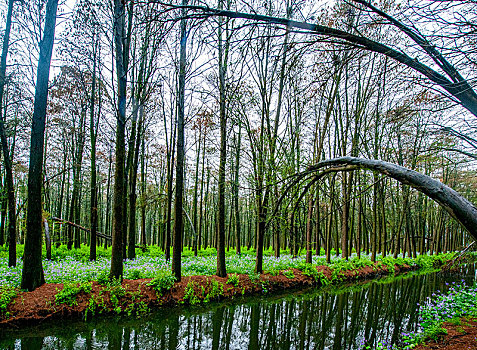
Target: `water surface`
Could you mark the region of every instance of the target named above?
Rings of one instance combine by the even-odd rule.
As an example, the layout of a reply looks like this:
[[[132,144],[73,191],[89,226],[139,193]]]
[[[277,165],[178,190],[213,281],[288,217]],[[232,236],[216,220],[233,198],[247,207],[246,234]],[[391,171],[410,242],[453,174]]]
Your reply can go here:
[[[159,349],[334,349],[362,349],[363,342],[372,345],[379,341],[396,342],[401,333],[415,330],[417,325],[417,304],[436,291],[446,290],[451,282],[475,283],[475,266],[468,266],[459,274],[432,273],[428,274],[413,274],[346,286],[316,289],[288,294],[256,298],[245,298],[235,301],[196,307],[170,308],[157,311],[147,317],[132,320],[124,317],[106,318],[91,322],[57,322],[18,331],[0,331],[0,349],[7,349]]]

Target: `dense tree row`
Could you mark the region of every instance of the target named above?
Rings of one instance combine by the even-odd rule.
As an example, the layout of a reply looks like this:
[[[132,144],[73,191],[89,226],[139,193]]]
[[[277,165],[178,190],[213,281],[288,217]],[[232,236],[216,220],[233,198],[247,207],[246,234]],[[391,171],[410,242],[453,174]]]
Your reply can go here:
[[[48,0],[43,7],[9,1],[4,10],[3,50],[0,65],[0,133],[2,145],[0,216],[0,243],[11,246],[10,265],[15,265],[15,243],[25,243],[24,288],[33,289],[42,283],[41,260],[38,251],[46,224],[54,244],[66,244],[69,249],[88,243],[93,261],[97,244],[113,247],[111,277],[121,277],[123,258],[135,259],[135,248],[159,244],[172,264],[176,277],[180,280],[180,252],[185,245],[196,251],[209,247],[218,248],[217,275],[226,275],[225,250],[255,247],[257,254],[256,272],[262,272],[262,250],[272,248],[277,258],[285,248],[295,255],[306,249],[308,261],[323,250],[329,260],[334,252],[348,258],[353,253],[414,255],[460,249],[468,245],[470,238],[444,209],[419,192],[376,172],[342,170],[289,188],[293,175],[324,159],[349,156],[384,160],[435,177],[476,203],[475,161],[475,110],[472,70],[475,66],[475,43],[470,39],[475,22],[475,3],[436,3],[434,11],[413,3],[405,5],[383,2],[384,13],[363,1],[339,2],[330,8],[317,8],[312,2],[272,2],[244,4],[220,0],[214,5],[226,18],[182,0],[181,5],[114,1],[113,7],[82,0],[67,15],[56,0]],[[263,14],[260,25],[233,11],[251,12],[254,7]],[[49,69],[55,35],[55,20],[60,15],[66,18],[57,29],[53,69]],[[304,19],[335,29],[325,36],[321,26],[306,27]],[[465,20],[438,15],[444,11],[468,14]],[[411,25],[428,21],[420,33]],[[422,56],[407,61],[406,50]]]

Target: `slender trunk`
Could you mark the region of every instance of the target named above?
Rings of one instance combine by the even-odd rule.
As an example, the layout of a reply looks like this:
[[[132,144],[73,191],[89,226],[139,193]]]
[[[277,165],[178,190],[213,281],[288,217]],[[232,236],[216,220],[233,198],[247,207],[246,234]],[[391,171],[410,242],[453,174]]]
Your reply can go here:
[[[226,127],[227,121],[225,101],[225,89],[226,59],[224,56],[222,40],[222,19],[219,17],[218,36],[218,47],[219,69],[219,93],[220,97],[219,102],[220,126],[220,156],[218,178],[218,209],[217,242],[217,276],[222,277],[226,277],[225,248],[225,217],[226,213],[225,202],[225,177],[226,155],[226,136]],[[223,0],[219,0],[219,9],[223,8]]]
[[[235,173],[234,196],[235,218],[236,254],[241,255],[241,241],[240,218],[239,195],[239,175],[240,159],[241,137],[241,128],[239,124],[239,131],[238,136],[236,142],[235,165]]]
[[[108,173],[107,183],[106,194],[106,213],[105,228],[103,232],[108,235],[112,235],[112,233],[110,229],[111,217],[110,213],[111,209],[110,190],[111,184],[112,162],[112,148],[110,148],[109,160]],[[107,240],[104,240],[104,247],[106,250],[107,246]]]
[[[146,246],[146,207],[145,198],[146,186],[145,159],[146,155],[145,150],[145,141],[143,137],[142,142],[142,147],[141,170],[141,245]]]
[[[99,119],[95,126],[95,110],[96,76],[96,64],[97,42],[94,42],[95,39],[93,35],[93,45],[94,49],[93,56],[93,69],[92,84],[90,106],[90,131],[91,153],[91,171],[90,206],[90,225],[91,229],[90,238],[90,255],[89,259],[92,261],[96,260],[96,249],[97,239],[96,235],[98,226],[98,196],[96,166],[96,146],[97,126]],[[99,111],[98,116],[99,117]]]
[[[3,195],[3,191],[1,191],[0,204],[0,246],[3,246],[5,243],[5,228],[6,216],[7,204],[7,200]]]
[[[185,155],[184,142],[184,127],[185,111],[184,109],[185,95],[186,66],[187,22],[184,18],[181,20],[180,43],[180,60],[179,65],[177,119],[177,152],[176,175],[176,190],[174,214],[174,220],[175,222],[174,231],[172,271],[178,283],[181,281],[181,261],[182,239],[184,229],[183,224],[183,212],[184,162]],[[186,16],[186,11],[182,9],[182,15]],[[183,5],[187,5],[187,0],[183,0]]]
[[[256,248],[256,258],[255,273],[263,273],[263,254],[264,240],[266,225],[267,210],[268,200],[268,190],[266,190],[263,199],[263,203],[262,200],[261,192],[260,190],[257,202],[258,217],[257,218],[257,225]]]
[[[136,208],[137,196],[136,192],[137,180],[137,175],[140,146],[141,144],[143,117],[144,110],[142,104],[139,108],[139,121],[136,129],[135,125],[133,125],[134,131],[131,132],[130,153],[129,182],[129,227],[128,232],[129,236],[128,247],[128,259],[135,259],[136,232]]]
[[[312,198],[313,197],[310,193],[310,198],[308,201],[307,221],[306,224],[306,263],[312,263],[312,228],[313,206],[313,202],[314,202]]]
[[[352,181],[351,174],[343,173],[342,176],[342,187],[343,203],[342,212],[341,235],[341,240],[342,258],[347,259],[349,255],[348,252],[348,244],[349,236],[348,238],[349,224],[349,218],[350,206],[349,193],[350,195],[349,189],[352,185]]]
[[[13,155],[10,155],[10,152],[5,130],[4,121],[1,115],[6,115],[6,113],[2,113],[4,106],[3,107],[4,92],[6,81],[6,63],[9,46],[9,40],[11,28],[13,5],[14,0],[9,0],[7,14],[2,50],[2,55],[0,61],[0,138],[4,159],[3,159],[5,170],[5,180],[8,209],[8,227],[7,236],[8,234],[9,255],[8,266],[12,267],[16,266],[16,205],[14,183],[13,179],[12,162]],[[3,242],[3,233],[1,239]]]
[[[202,161],[202,170],[201,177],[200,198],[199,216],[198,233],[198,240],[197,244],[199,250],[202,249],[202,239],[203,217],[203,206],[204,182],[205,170],[204,166],[205,158],[205,132],[203,136],[203,140]]]
[[[128,183],[126,183],[128,199],[126,205],[130,205],[126,211],[129,215],[127,225],[127,234],[124,236],[125,240],[125,247],[127,244],[127,251],[122,252],[126,252],[128,259],[134,259],[135,255],[135,241],[136,215],[135,211],[136,197],[136,189],[135,184],[133,184],[134,171],[133,160],[135,152],[135,145],[137,129],[137,123],[139,107],[138,101],[134,98],[131,126],[131,130],[129,138],[126,170],[128,173]]]

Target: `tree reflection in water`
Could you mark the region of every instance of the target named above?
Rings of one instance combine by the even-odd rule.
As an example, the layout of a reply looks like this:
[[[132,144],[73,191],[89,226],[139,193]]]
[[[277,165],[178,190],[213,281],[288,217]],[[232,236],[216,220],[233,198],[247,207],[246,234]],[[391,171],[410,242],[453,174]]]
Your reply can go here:
[[[463,275],[455,276],[432,274],[399,278],[389,282],[377,281],[363,285],[326,290],[318,290],[278,297],[278,296],[251,300],[247,303],[212,304],[204,311],[203,307],[161,310],[144,319],[135,320],[114,318],[101,320],[95,323],[73,323],[69,326],[43,328],[33,331],[7,335],[5,340],[0,339],[0,348],[13,349],[211,349],[359,349],[364,339],[371,345],[378,341],[396,341],[401,333],[414,330],[417,323],[416,304],[437,290],[446,290],[445,282],[452,282],[466,276],[467,282],[472,283],[475,277],[475,267],[468,267]]]

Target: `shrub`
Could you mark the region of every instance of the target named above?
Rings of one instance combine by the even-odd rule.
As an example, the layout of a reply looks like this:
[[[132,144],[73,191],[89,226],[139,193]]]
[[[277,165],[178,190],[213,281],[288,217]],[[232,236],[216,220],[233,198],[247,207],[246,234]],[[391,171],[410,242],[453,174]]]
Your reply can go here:
[[[239,283],[239,275],[235,274],[229,274],[228,278],[226,283],[234,285],[236,287],[238,287]]]
[[[6,311],[8,306],[16,296],[17,295],[17,291],[13,288],[7,287],[2,287],[4,286],[0,287],[0,315],[5,315],[8,319],[9,315]]]
[[[184,295],[183,302],[187,301],[190,305],[194,305],[200,303],[200,300],[196,294],[195,289],[195,284],[193,281],[189,281],[187,285],[186,286]]]
[[[109,272],[106,270],[102,270],[98,273],[96,281],[100,284],[103,285],[107,285],[109,282]]]
[[[134,280],[142,278],[142,274],[140,270],[136,269],[131,269],[128,276],[129,279],[133,279]]]
[[[150,286],[154,287],[153,288],[159,296],[166,291],[170,289],[174,286],[176,279],[172,274],[170,271],[159,271],[153,279],[146,285]]]
[[[318,281],[319,279],[318,271],[317,270],[312,264],[305,263],[301,265],[300,264],[299,269],[302,271],[303,275],[310,277],[313,277],[315,281]]]
[[[211,283],[210,285],[209,283],[209,291],[206,296],[204,300],[205,304],[211,300],[218,300],[223,294],[223,284],[219,283],[217,280],[213,279]]]
[[[68,283],[63,284],[63,289],[55,295],[55,300],[58,305],[62,303],[66,304],[70,306],[76,304],[76,299],[77,295],[83,292],[86,293],[91,293],[92,287],[92,283],[88,282],[77,284],[79,283]]]
[[[251,273],[248,275],[251,282],[253,283],[257,283],[260,279],[260,274],[255,273]]]
[[[289,279],[293,279],[295,277],[293,271],[294,270],[286,270],[282,272],[284,276],[288,278]]]

